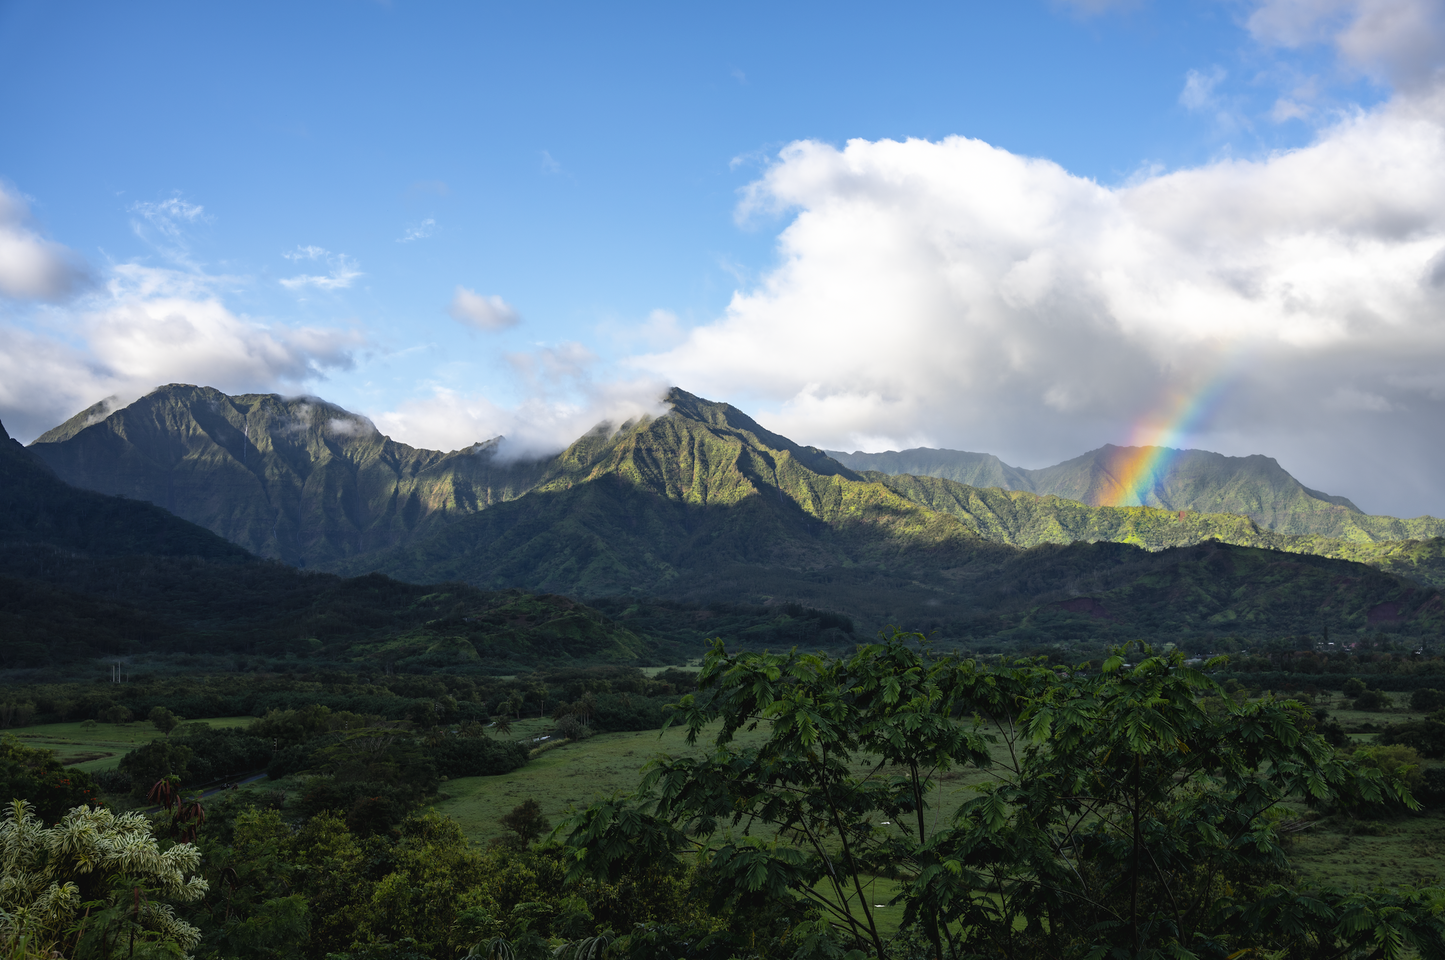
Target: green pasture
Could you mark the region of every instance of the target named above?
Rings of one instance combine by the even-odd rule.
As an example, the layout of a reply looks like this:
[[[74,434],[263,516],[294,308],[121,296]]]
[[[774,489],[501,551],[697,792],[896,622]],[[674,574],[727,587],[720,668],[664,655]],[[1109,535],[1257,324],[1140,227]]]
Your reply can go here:
[[[1407,883],[1422,885],[1439,885],[1445,881],[1445,811],[1435,810],[1424,816],[1409,816],[1380,821],[1344,821],[1332,817],[1316,827],[1297,834],[1289,852],[1292,861],[1306,879],[1320,883],[1339,886],[1369,888]]]
[[[521,769],[498,776],[460,778],[443,783],[440,791],[446,796],[434,805],[434,810],[457,821],[469,838],[482,843],[506,833],[498,819],[526,799],[535,799],[550,822],[557,824],[573,809],[579,809],[594,801],[635,790],[648,763],[660,755],[704,754],[711,746],[712,729],[703,733],[696,748],[687,748],[685,729],[675,726],[665,731],[599,734],[581,742],[567,743],[541,753]],[[938,819],[969,796],[968,788],[988,778],[987,772],[971,768],[955,768],[937,776],[940,787],[931,816]],[[530,720],[512,724],[511,738],[526,741],[541,734],[551,727],[549,722]],[[734,742],[743,746],[761,743],[766,737],[762,729],[753,732],[739,731]]]
[[[95,723],[89,726],[78,721],[12,728],[2,732],[18,738],[26,747],[53,750],[62,763],[91,773],[115,768],[123,754],[163,736],[150,722],[137,721],[126,724]],[[202,722],[218,728],[245,726],[254,721],[254,716],[202,718]]]

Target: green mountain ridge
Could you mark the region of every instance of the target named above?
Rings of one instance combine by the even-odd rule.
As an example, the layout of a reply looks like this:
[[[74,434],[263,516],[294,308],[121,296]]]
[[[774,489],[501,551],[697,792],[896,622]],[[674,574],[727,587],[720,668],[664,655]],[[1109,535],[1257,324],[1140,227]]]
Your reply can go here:
[[[487,592],[459,584],[413,585],[374,575],[348,579],[263,560],[211,532],[150,503],[70,487],[28,449],[13,441],[0,423],[0,669],[57,668],[99,657],[163,654],[203,660],[228,672],[251,658],[307,657],[363,667],[460,668],[574,659],[635,661],[649,655],[655,644],[605,616],[566,597]]]
[[[867,472],[860,475],[878,482],[911,501],[961,519],[987,539],[1027,548],[1041,544],[1101,541],[1132,544],[1150,550],[1187,546],[1210,540],[1289,553],[1318,555],[1364,563],[1435,586],[1445,586],[1445,537],[1382,540],[1340,539],[1316,535],[1288,535],[1265,529],[1246,516],[1144,507],[1092,507],[1062,497],[966,486],[947,479]]]
[[[520,462],[501,464],[496,459],[496,439],[448,453],[413,448],[382,436],[369,421],[319,399],[255,395],[228,396],[209,387],[171,384],[113,413],[98,404],[39,437],[29,448],[72,486],[149,501],[188,519],[257,554],[300,566],[317,566],[349,556],[386,549],[455,516],[519,495],[537,483],[539,465]]]
[[[1273,533],[1297,536],[1318,536],[1361,543],[1445,536],[1445,520],[1426,516],[1409,519],[1364,514],[1347,498],[1329,495],[1304,486],[1267,456],[1230,457],[1206,451],[1169,449],[1159,459],[1167,465],[1152,478],[1141,505],[1171,511],[1243,515]],[[1107,446],[1041,470],[1011,467],[992,455],[928,448],[871,454],[829,451],[830,456],[856,471],[947,479],[970,486],[996,488],[1062,498],[1094,507],[1111,505],[1127,497],[1119,479],[1148,451],[1152,455],[1162,448]]]
[[[803,605],[851,616],[866,634],[892,622],[954,638],[1126,637],[1154,632],[1263,634],[1384,629],[1422,637],[1439,634],[1440,597],[1429,585],[1445,582],[1445,540],[1373,542],[1281,534],[1240,516],[1147,508],[1099,508],[1053,496],[962,485],[947,479],[855,471],[823,452],[772,433],[735,408],[673,389],[665,416],[595,428],[554,458],[517,464],[498,461],[493,446],[445,454],[404,447],[360,426],[339,431],[333,424],[349,414],[314,399],[228,398],[204,388],[171,386],[146,397],[130,417],[86,415],[31,447],[61,474],[103,475],[112,456],[127,482],[211,511],[207,525],[221,525],[293,512],[296,545],[312,549],[311,567],[353,576],[379,572],[409,583],[463,582],[483,591],[518,590],[588,599],[628,597],[688,604]],[[388,503],[425,504],[409,524]],[[221,479],[210,490],[205,477],[213,469]],[[167,429],[181,436],[167,446]]]
[[[556,457],[512,462],[498,456],[499,438],[451,453],[416,449],[381,436],[369,422],[321,400],[260,395],[227,396],[209,388],[169,384],[120,411],[96,405],[44,435],[28,448],[76,486],[154,501],[261,555],[316,569],[358,573],[380,568],[412,571],[402,554],[433,555],[437,571],[462,567],[445,557],[452,524],[527,496],[543,496],[547,505],[576,485],[608,473],[643,483],[681,504],[728,505],[769,487],[793,499],[816,521],[844,526],[861,515],[848,483],[878,483],[865,499],[903,525],[942,527],[912,507],[954,518],[983,539],[1016,546],[1108,540],[1156,550],[1217,539],[1228,543],[1361,561],[1428,583],[1445,584],[1439,539],[1445,521],[1366,516],[1345,499],[1310,491],[1267,457],[1232,458],[1201,451],[1178,451],[1152,488],[1160,507],[1090,507],[1087,502],[1117,495],[1117,477],[1139,448],[1108,447],[1044,470],[1024,471],[985,454],[923,449],[894,454],[829,454],[773,434],[736,409],[675,390],[668,396],[673,411],[660,419],[707,425],[709,436],[661,440],[626,453],[629,436],[652,429],[647,422],[595,428]],[[596,596],[636,574],[628,563],[607,574],[609,545],[600,541],[575,577],[556,568],[558,552],[535,563],[553,571],[540,579],[516,573],[530,561],[502,560],[495,582],[555,583]],[[509,514],[545,526],[553,508],[538,502]],[[789,548],[839,560],[822,545],[774,537]],[[657,552],[643,564],[665,580],[676,572]],[[849,462],[888,468],[857,473]],[[659,529],[657,542],[670,542],[672,533]],[[699,521],[674,517],[662,526]],[[764,529],[778,518],[757,516]],[[568,538],[562,527],[546,536]]]
[[[736,409],[673,390],[670,414],[591,434],[558,457],[567,468],[529,493],[438,529],[428,537],[378,556],[351,558],[341,568],[349,573],[372,567],[405,581],[455,579],[491,589],[512,587],[592,598],[625,594],[698,602],[802,603],[847,614],[868,630],[895,623],[957,639],[992,637],[1033,642],[1053,637],[1237,631],[1247,635],[1316,629],[1359,630],[1385,626],[1431,637],[1439,633],[1442,612],[1439,592],[1351,561],[1208,541],[1142,536],[1173,513],[1134,509],[1105,532],[1131,536],[1153,552],[1130,543],[1082,542],[1081,528],[1104,514],[1070,501],[971,488],[943,480],[854,473],[822,453],[769,433]],[[979,513],[947,508],[945,496],[992,498],[994,523],[980,532]],[[1247,518],[1216,517],[1208,533],[1235,531],[1264,536]],[[932,505],[925,504],[919,486],[931,488]],[[1423,564],[1439,562],[1438,542]],[[1023,507],[1008,516],[1005,502]]]

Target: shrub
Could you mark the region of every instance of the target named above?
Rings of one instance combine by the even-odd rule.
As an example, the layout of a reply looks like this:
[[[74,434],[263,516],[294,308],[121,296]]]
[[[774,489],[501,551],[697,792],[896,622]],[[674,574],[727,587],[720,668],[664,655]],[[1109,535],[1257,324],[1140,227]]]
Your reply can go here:
[[[1422,756],[1434,759],[1445,759],[1445,717],[1438,719],[1432,716],[1428,719],[1391,725],[1378,735],[1377,740],[1382,745],[1398,744],[1412,748]]]
[[[1393,699],[1382,691],[1370,689],[1366,689],[1357,696],[1354,702],[1355,710],[1374,711],[1381,711],[1389,709],[1393,706]]]
[[[9,734],[0,739],[0,798],[28,800],[38,816],[46,822],[54,822],[73,806],[96,803],[97,785],[87,773],[63,767],[52,751],[27,747]]]
[[[434,748],[432,756],[438,775],[453,779],[459,777],[493,775],[506,773],[519,768],[527,762],[528,750],[520,744],[484,738],[477,739],[453,737],[446,737]]]
[[[190,774],[188,764],[194,753],[189,747],[170,740],[156,740],[126,754],[119,762],[118,769],[130,779],[132,794],[142,798],[157,781],[169,776],[177,776],[183,783],[188,783]]]
[[[1423,771],[1419,790],[1416,796],[1421,803],[1429,807],[1438,807],[1445,806],[1445,768],[1438,767]]]
[[[99,789],[112,794],[118,794],[129,793],[132,788],[132,780],[128,774],[118,769],[110,769],[95,773],[92,778]]]
[[[1411,710],[1429,713],[1445,709],[1445,692],[1431,688],[1416,689],[1412,694],[1409,701]]]
[[[590,726],[574,714],[567,714],[556,723],[556,732],[562,737],[572,740],[580,740],[591,736],[593,732]]]
[[[157,730],[163,734],[168,734],[181,723],[181,719],[164,706],[157,706],[150,711],[147,718]]]

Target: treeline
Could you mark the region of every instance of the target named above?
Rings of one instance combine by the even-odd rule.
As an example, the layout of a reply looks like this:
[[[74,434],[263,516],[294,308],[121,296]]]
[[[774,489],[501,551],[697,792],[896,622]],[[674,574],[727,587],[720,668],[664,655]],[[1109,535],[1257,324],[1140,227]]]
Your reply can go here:
[[[1397,649],[1368,649],[1325,651],[1310,649],[1283,649],[1285,642],[1275,646],[1257,646],[1246,653],[1231,655],[1226,673],[1252,685],[1275,689],[1292,689],[1310,686],[1330,690],[1342,690],[1352,677],[1368,678],[1370,686],[1393,691],[1410,691],[1427,688],[1445,688],[1445,657]],[[1316,646],[1306,636],[1296,641],[1302,646]],[[1394,643],[1384,642],[1378,646],[1395,647]]]
[[[391,720],[409,720],[428,726],[486,720],[499,714],[514,718],[550,716],[560,704],[591,694],[598,704],[593,727],[599,730],[653,729],[661,725],[662,706],[690,689],[696,675],[672,668],[650,678],[639,668],[601,665],[546,669],[507,679],[489,676],[350,674],[335,672],[293,675],[249,673],[199,677],[139,678],[116,684],[100,679],[87,683],[54,683],[0,689],[0,724],[12,726],[69,721],[126,723],[145,719],[159,707],[185,718],[229,716],[263,716],[269,712],[318,706]]]

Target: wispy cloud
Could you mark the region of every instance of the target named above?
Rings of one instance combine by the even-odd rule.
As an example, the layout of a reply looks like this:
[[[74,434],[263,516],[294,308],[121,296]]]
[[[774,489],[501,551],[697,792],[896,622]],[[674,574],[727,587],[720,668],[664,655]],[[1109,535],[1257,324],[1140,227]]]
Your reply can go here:
[[[540,153],[542,173],[550,175],[559,175],[565,172],[561,164],[551,155],[549,150],[543,149]]]
[[[151,246],[165,258],[190,270],[202,269],[192,256],[191,231],[195,225],[210,221],[203,207],[176,196],[160,201],[140,201],[129,205],[128,212],[132,214],[131,227],[136,236]]]
[[[461,323],[492,333],[520,323],[520,317],[515,308],[496,295],[488,296],[480,295],[469,289],[458,285],[448,309],[449,316]]]
[[[190,203],[177,197],[157,202],[136,202],[130,208],[131,212],[138,214],[167,237],[178,239],[183,236],[183,224],[194,223],[205,218],[204,208],[200,205]]]
[[[1178,98],[1181,105],[1192,111],[1200,111],[1215,105],[1215,90],[1226,77],[1226,70],[1216,65],[1206,72],[1192,69],[1187,72],[1184,86]]]
[[[309,245],[281,255],[287,259],[298,262],[305,261],[324,263],[329,269],[326,274],[303,274],[280,280],[281,285],[291,290],[298,290],[309,286],[322,290],[336,290],[350,287],[355,279],[364,275],[356,261],[344,254],[333,253],[321,247]]]
[[[397,243],[408,243],[433,236],[436,225],[436,221],[432,218],[426,218],[416,225],[407,227],[402,237],[396,239]]]

